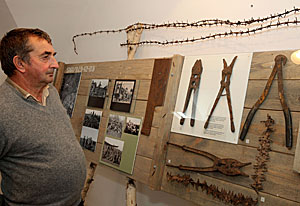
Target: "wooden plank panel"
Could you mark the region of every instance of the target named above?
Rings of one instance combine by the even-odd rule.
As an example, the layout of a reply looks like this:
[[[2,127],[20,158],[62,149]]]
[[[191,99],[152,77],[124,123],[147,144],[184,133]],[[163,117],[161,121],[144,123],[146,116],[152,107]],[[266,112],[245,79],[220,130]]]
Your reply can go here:
[[[103,78],[104,79],[108,79],[112,78],[117,79],[151,79],[152,75],[152,70],[154,62],[154,59],[145,59],[141,60],[128,60],[124,61],[106,62],[94,63],[72,64],[68,64],[68,67],[81,66],[81,65],[88,66],[95,66],[95,71],[93,72],[83,72],[82,75],[82,80],[93,79]]]
[[[266,163],[268,170],[266,174],[267,181],[263,183],[264,187],[264,192],[277,196],[283,197],[290,200],[300,202],[299,189],[299,185],[294,183],[300,181],[300,176],[293,172],[293,155],[274,152],[270,152],[270,161]],[[252,162],[252,165],[256,163],[255,158],[258,152],[255,148],[209,140],[195,137],[171,133],[170,141],[180,145],[185,145],[211,153],[221,158],[232,158],[244,162]],[[211,161],[202,156],[196,155],[189,152],[185,152],[181,149],[175,146],[169,145],[166,160],[169,163],[176,165],[182,165],[206,167],[212,165]],[[233,177],[228,176],[215,172],[204,173],[207,176],[218,179],[249,188],[253,181],[250,177],[245,177],[241,176]],[[240,169],[250,176],[254,174],[253,166],[250,165]],[[223,149],[216,149],[221,148]]]
[[[168,182],[166,176],[167,171],[173,175],[181,174],[181,175],[185,174],[173,168],[166,168],[163,178],[162,186],[162,190],[172,194],[176,194],[178,196],[182,198],[193,202],[199,205],[204,206],[229,206],[211,195],[207,194],[206,191],[202,191],[201,189],[197,190],[193,187],[191,185],[185,186],[182,184],[175,182]],[[240,193],[255,200],[257,196],[253,189],[251,189],[238,185],[228,182],[217,179],[207,176],[196,174],[189,173],[194,181],[198,181],[202,182],[206,181],[208,185],[213,185],[217,186],[219,190],[224,189],[228,192],[229,190],[236,194]],[[272,195],[262,192],[258,197],[259,204],[257,205],[264,206],[272,206],[276,205],[293,206],[299,206],[300,203],[285,199]],[[264,197],[264,202],[261,202],[261,197]]]
[[[136,98],[138,100],[148,100],[148,96],[149,94],[151,81],[149,80],[140,80],[139,86]]]
[[[156,107],[154,113],[153,121],[152,123],[152,127],[159,127],[160,123],[161,119],[162,121],[163,116],[167,115],[165,114],[166,113],[162,114],[163,109],[162,111],[163,107]]]
[[[53,83],[58,92],[60,92],[63,78],[63,76],[65,68],[65,63],[61,62],[57,63],[59,64],[59,67],[57,71],[56,70],[56,75]]]
[[[275,122],[274,127],[273,125],[274,131],[271,136],[272,141],[271,149],[274,151],[292,154],[296,153],[295,152],[295,147],[297,140],[297,134],[300,117],[300,112],[292,112],[293,126],[293,148],[290,150],[286,148],[285,143],[285,123],[284,116],[282,111],[266,110],[258,110],[255,115],[249,128],[248,132],[244,141],[239,140],[239,144],[247,146],[259,147],[259,143],[258,139],[262,134],[265,129],[264,124],[260,121],[266,121],[268,113]],[[248,114],[250,110],[248,109],[244,109],[243,114],[242,121],[242,125],[243,125]]]
[[[171,133],[170,142],[180,145],[184,145],[204,151],[208,152],[220,158],[232,158],[244,163],[249,162],[253,162],[252,166],[255,160],[256,150],[255,148],[248,148],[243,146],[226,143],[199,138],[195,138],[195,137]],[[205,157],[188,152],[183,151],[182,149],[171,145],[169,145],[167,150],[168,150],[166,161],[171,164],[176,165],[183,165],[201,167],[205,167],[212,166],[212,161]],[[210,172],[204,174],[219,179],[241,185],[249,185],[253,182],[249,177],[240,176],[234,177],[225,175],[217,172]],[[253,169],[251,165],[250,165],[240,169],[245,173],[249,175],[254,173]],[[217,149],[221,147],[223,149]]]
[[[158,129],[154,127],[152,127],[150,136],[142,135],[140,136],[137,150],[137,154],[145,157],[152,158],[153,158],[154,151],[155,149],[155,145],[157,141],[158,133]]]
[[[89,68],[88,70],[84,70],[82,74],[75,106],[71,122],[78,141],[80,138],[82,127],[85,112],[86,108],[100,110],[103,112],[100,124],[96,147],[96,151],[94,152],[84,149],[85,155],[88,161],[98,163],[100,156],[102,144],[104,138],[109,114],[113,113],[114,114],[134,116],[143,117],[145,112],[152,74],[154,59],[149,59],[145,60],[122,61],[114,62],[87,63],[77,64],[68,64],[66,67],[78,69]],[[115,81],[117,79],[132,79],[136,80],[136,86],[133,98],[131,113],[126,113],[110,110],[110,103]],[[148,179],[151,163],[151,158],[153,155],[154,142],[155,136],[148,137],[148,142],[145,138],[141,137],[141,141],[146,147],[145,147],[137,153],[135,170],[141,174],[134,174],[133,176],[145,183]],[[87,104],[91,79],[109,79],[107,98],[103,109],[87,107]],[[93,72],[91,68],[96,68]],[[139,157],[139,153],[143,156]],[[124,175],[121,171],[120,173]]]
[[[257,52],[253,54],[249,79],[263,79],[267,80],[274,66],[275,62],[274,60],[277,55],[281,54],[286,56],[288,60],[286,64],[283,68],[283,79],[299,79],[300,77],[300,65],[296,65],[291,61],[290,57],[294,50],[288,50],[286,51],[277,51],[261,52]]]
[[[133,178],[135,180],[147,185],[148,181],[149,174],[150,174],[152,159],[151,159],[137,155],[136,156],[134,168],[133,175],[130,177]]]
[[[299,104],[300,96],[300,80],[284,80],[283,83],[285,99],[291,111],[300,111],[300,102]],[[248,108],[252,108],[252,107],[259,98],[261,95],[265,87],[266,83],[267,80],[249,80],[248,82],[248,86],[245,103],[244,107]],[[282,110],[278,93],[277,80],[274,80],[271,88],[269,93],[263,104],[258,108],[263,109],[278,110]]]
[[[160,189],[162,178],[164,168],[164,164],[166,152],[164,146],[166,141],[168,141],[170,133],[172,119],[173,113],[169,112],[174,110],[177,94],[180,77],[181,72],[184,58],[178,55],[175,55],[172,60],[170,75],[167,87],[165,99],[165,103],[163,107],[162,112],[164,114],[161,118],[158,132],[158,136],[154,153],[151,169],[151,174],[154,174],[149,176],[148,183],[150,187],[157,190]]]

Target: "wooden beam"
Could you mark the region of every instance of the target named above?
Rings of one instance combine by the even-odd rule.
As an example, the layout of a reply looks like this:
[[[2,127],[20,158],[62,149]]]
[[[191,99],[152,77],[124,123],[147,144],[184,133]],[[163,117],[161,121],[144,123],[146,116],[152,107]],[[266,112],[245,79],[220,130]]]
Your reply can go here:
[[[143,28],[142,29],[142,24],[138,24],[127,28],[126,33],[127,31],[127,39],[128,43],[138,43],[140,40],[142,34]],[[134,59],[134,56],[138,47],[138,45],[128,45],[127,49],[128,59],[128,60],[133,59]]]

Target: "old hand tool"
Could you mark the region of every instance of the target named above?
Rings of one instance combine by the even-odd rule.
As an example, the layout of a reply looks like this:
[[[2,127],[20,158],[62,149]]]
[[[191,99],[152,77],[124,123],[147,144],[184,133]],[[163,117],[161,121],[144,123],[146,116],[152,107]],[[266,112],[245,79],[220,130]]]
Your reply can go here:
[[[196,109],[197,101],[198,97],[199,87],[201,76],[203,69],[201,59],[198,60],[197,59],[192,68],[192,73],[191,73],[189,85],[186,97],[184,106],[183,113],[185,113],[189,104],[189,103],[191,96],[192,91],[194,90],[194,95],[192,107],[192,113],[191,117],[190,124],[192,127],[194,126]],[[183,125],[185,120],[185,119],[183,116],[180,121],[180,124]]]
[[[286,103],[284,96],[283,86],[283,82],[282,67],[286,64],[287,60],[287,57],[283,55],[277,55],[275,58],[275,64],[264,90],[261,96],[260,97],[251,109],[248,114],[244,124],[240,135],[240,139],[243,140],[245,139],[247,133],[253,118],[260,105],[263,103],[267,96],[270,90],[270,88],[274,79],[277,73],[278,81],[278,89],[279,97],[282,107],[284,113],[285,121],[286,144],[286,147],[291,150],[293,141],[292,120],[291,113]]]
[[[230,83],[230,79],[232,72],[233,67],[235,62],[237,58],[237,56],[236,55],[229,66],[228,67],[225,59],[223,59],[223,61],[224,67],[222,71],[222,78],[220,82],[221,85],[215,101],[211,111],[205,123],[204,127],[205,129],[208,127],[209,121],[214,111],[219,100],[222,95],[224,89],[225,89],[227,98],[227,101],[229,109],[230,115],[231,131],[234,132],[235,132],[235,128],[233,118],[232,107],[230,93],[230,88],[229,90]]]
[[[192,148],[184,145],[182,146],[172,143],[168,142],[168,144],[179,147],[186,151],[201,155],[210,159],[213,161],[213,165],[209,167],[199,167],[181,166],[183,165],[176,166],[171,164],[167,164],[167,166],[175,167],[181,170],[185,170],[197,172],[212,172],[216,171],[229,176],[236,176],[240,175],[248,177],[249,175],[246,174],[240,170],[240,168],[251,164],[251,162],[245,163],[243,163],[239,161],[234,159],[228,158],[221,159],[214,155],[207,152]]]

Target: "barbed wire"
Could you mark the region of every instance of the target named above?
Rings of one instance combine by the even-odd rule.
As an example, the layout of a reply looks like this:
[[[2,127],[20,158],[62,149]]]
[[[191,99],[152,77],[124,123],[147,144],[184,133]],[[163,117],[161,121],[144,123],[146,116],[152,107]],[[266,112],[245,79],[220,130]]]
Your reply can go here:
[[[289,21],[281,22],[279,21],[276,23],[266,25],[262,25],[259,27],[252,29],[243,30],[237,31],[233,31],[231,30],[226,32],[220,33],[211,34],[197,38],[187,39],[189,38],[182,40],[175,40],[169,41],[167,40],[163,41],[149,40],[137,42],[135,43],[127,41],[126,43],[121,43],[120,46],[124,46],[145,45],[149,45],[153,44],[160,45],[170,45],[177,44],[190,43],[211,39],[222,38],[232,36],[234,36],[251,35],[264,30],[268,30],[275,27],[283,26],[287,26],[300,24],[300,22],[296,17],[294,21]]]
[[[209,39],[213,39],[225,37],[230,36],[241,36],[245,34],[249,35],[254,34],[257,32],[270,29],[274,27],[294,25],[300,23],[296,17],[294,21],[288,21],[280,22],[280,18],[285,18],[289,15],[299,13],[300,9],[294,7],[293,9],[276,14],[271,15],[263,18],[258,18],[254,19],[253,17],[247,20],[237,21],[224,20],[214,19],[201,20],[196,22],[188,23],[190,22],[175,22],[159,24],[140,23],[136,23],[128,26],[124,28],[113,30],[101,30],[92,32],[88,32],[74,35],[72,39],[74,47],[74,52],[78,55],[77,51],[75,39],[79,37],[90,36],[107,33],[106,34],[114,33],[127,32],[126,33],[137,30],[147,30],[163,28],[197,28],[201,27],[222,26],[238,27],[239,26],[248,26],[256,23],[261,25],[255,29],[251,29],[236,31],[231,30],[226,32],[220,33],[211,34],[203,37],[181,40],[175,40],[169,41],[167,40],[163,41],[159,41],[151,40],[141,41],[137,43],[132,43],[128,41],[128,39],[126,43],[121,43],[120,46],[141,45],[151,45],[155,44],[160,45],[170,45],[177,44],[190,43]],[[261,23],[269,22],[267,21],[271,21],[269,25],[264,25]],[[273,23],[271,22],[277,19],[277,23]]]

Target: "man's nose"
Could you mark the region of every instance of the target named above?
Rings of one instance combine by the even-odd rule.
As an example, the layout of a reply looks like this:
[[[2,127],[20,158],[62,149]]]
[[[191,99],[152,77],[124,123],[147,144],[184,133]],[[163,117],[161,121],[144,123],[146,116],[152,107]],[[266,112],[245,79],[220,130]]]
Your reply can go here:
[[[50,62],[48,63],[50,63],[50,67],[53,68],[54,68],[58,69],[59,67],[58,63],[55,57],[51,57],[53,58],[50,58]]]

